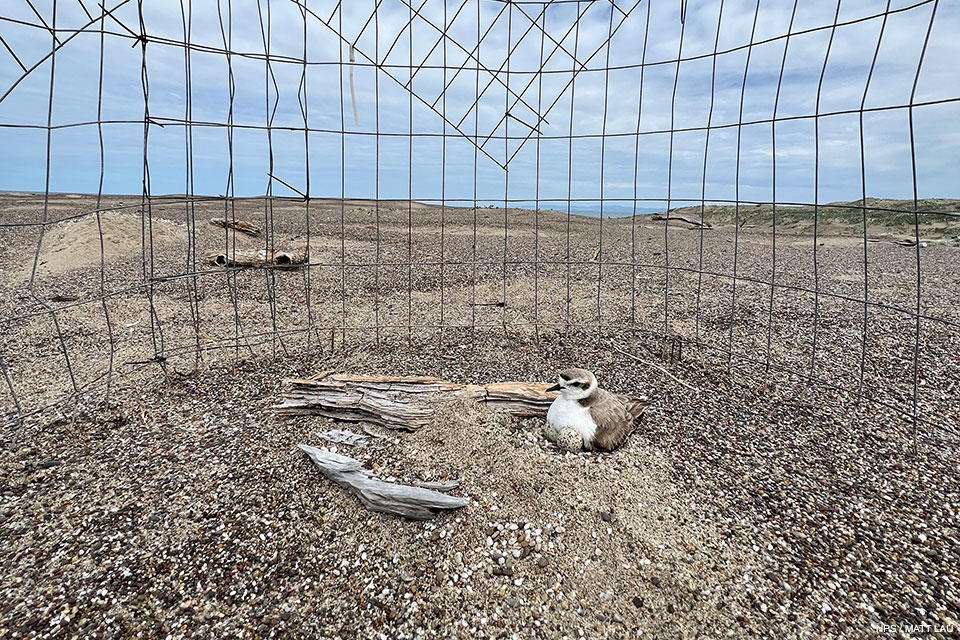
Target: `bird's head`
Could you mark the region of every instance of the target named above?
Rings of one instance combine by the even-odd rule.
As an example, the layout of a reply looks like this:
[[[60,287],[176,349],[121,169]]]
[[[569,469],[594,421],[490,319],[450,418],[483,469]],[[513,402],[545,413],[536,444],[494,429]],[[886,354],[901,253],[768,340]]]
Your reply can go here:
[[[560,391],[565,398],[572,400],[577,400],[589,397],[598,388],[598,382],[594,374],[590,371],[583,369],[573,368],[559,372],[557,384],[547,389],[547,391]]]

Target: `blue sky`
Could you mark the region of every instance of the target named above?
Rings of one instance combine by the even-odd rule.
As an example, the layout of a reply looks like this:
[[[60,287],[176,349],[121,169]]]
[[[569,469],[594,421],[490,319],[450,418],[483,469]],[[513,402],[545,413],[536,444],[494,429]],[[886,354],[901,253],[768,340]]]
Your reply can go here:
[[[675,205],[699,199],[804,202],[856,199],[861,196],[860,109],[909,105],[924,39],[936,9],[913,103],[919,197],[955,197],[960,151],[960,10],[956,2],[890,0],[890,16],[859,20],[885,11],[883,0],[800,0],[790,28],[793,0],[725,0],[689,3],[682,23],[679,1],[656,0],[570,3],[508,6],[494,0],[382,0],[374,23],[365,26],[375,1],[336,2],[309,0],[306,20],[294,0],[143,0],[150,116],[165,127],[150,126],[148,150],[152,194],[187,192],[190,168],[194,193],[215,195],[227,192],[229,76],[220,18],[231,31],[230,50],[258,57],[231,56],[235,86],[233,146],[234,191],[237,196],[261,195],[269,188],[268,114],[272,112],[273,175],[305,191],[307,156],[300,99],[306,22],[306,98],[311,196],[366,197],[469,200],[488,202],[540,198],[543,207],[563,208],[569,196],[583,209],[602,198],[609,206],[658,208],[669,195]],[[120,24],[106,19],[102,105],[105,193],[141,193],[144,98],[141,82],[142,50]],[[51,72],[49,57],[18,83],[0,103],[0,190],[43,190],[46,179],[46,125]],[[863,116],[867,194],[876,197],[913,197],[908,109],[868,111]],[[55,126],[97,121],[101,34],[96,21],[56,52],[52,120]],[[53,23],[53,0],[34,1],[39,17],[25,0],[5,0],[0,35],[16,57],[0,46],[0,96],[52,49],[50,32],[26,24]],[[54,129],[51,141],[50,190],[96,193],[100,177],[100,145],[95,124]],[[90,22],[80,2],[97,18],[101,11],[92,0],[57,0],[56,23],[62,41]],[[141,20],[134,0],[113,12],[121,23],[137,32]],[[358,119],[354,123],[349,82],[349,42],[356,42],[354,81]],[[184,18],[189,18],[190,99],[185,71]],[[187,128],[170,120],[192,119],[192,167],[187,163]],[[268,15],[273,86],[263,59]],[[539,137],[520,121],[502,118],[506,109],[528,125],[544,115]],[[773,116],[787,119],[776,123],[776,195],[773,180]],[[406,87],[411,56],[416,67],[413,101]],[[867,75],[879,38],[881,48],[866,96]],[[480,30],[490,31],[475,54],[479,13]],[[474,128],[483,146],[474,165]],[[423,15],[407,28],[411,7]],[[526,105],[508,99],[504,82]],[[545,26],[549,39],[531,26],[532,19]],[[477,84],[487,88],[474,109]],[[273,194],[293,195],[274,181]],[[583,70],[573,75],[574,50]],[[460,74],[440,69],[468,65]]]

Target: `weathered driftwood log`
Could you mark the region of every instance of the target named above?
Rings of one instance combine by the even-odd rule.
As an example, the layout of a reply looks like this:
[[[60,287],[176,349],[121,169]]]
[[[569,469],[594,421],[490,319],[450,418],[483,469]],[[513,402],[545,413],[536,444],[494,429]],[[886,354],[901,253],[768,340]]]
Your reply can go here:
[[[917,245],[917,240],[914,238],[903,238],[905,239],[896,240],[895,243],[896,245],[912,247]],[[920,241],[919,245],[921,248],[925,248],[929,245],[927,241]]]
[[[425,488],[382,481],[365,469],[359,461],[321,448],[300,444],[299,448],[309,455],[324,476],[355,494],[366,507],[372,510],[413,519],[425,520],[430,519],[445,511],[465,507],[470,501],[466,498],[451,496],[441,492]]]
[[[252,236],[260,236],[261,232],[260,228],[248,222],[239,220],[231,220],[224,218],[211,218],[210,223],[214,225],[233,229]]]
[[[703,221],[696,217],[674,212],[669,212],[667,213],[656,213],[652,215],[652,220],[678,220],[692,225],[697,227],[712,228],[712,226],[709,222]]]
[[[260,250],[238,250],[234,253],[226,252],[207,252],[206,257],[208,264],[229,267],[261,267],[266,265],[289,266],[297,266],[307,261],[309,253],[305,250],[295,251],[269,251],[261,248]]]
[[[339,420],[368,422],[386,428],[414,431],[430,423],[437,404],[462,399],[472,399],[519,417],[544,416],[557,393],[547,391],[548,384],[517,382],[498,383],[485,385],[463,385],[430,377],[409,376],[403,377],[351,375],[335,375],[330,372],[324,372],[315,378],[287,380],[288,387],[276,409],[278,413],[290,415],[317,415]]]

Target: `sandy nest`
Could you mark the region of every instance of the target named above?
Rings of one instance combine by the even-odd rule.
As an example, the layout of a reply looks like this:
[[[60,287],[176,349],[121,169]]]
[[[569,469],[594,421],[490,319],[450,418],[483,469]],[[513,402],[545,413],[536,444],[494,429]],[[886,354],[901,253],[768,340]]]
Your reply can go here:
[[[490,598],[510,589],[513,599],[547,604],[546,624],[559,633],[563,628],[564,601],[584,617],[584,627],[602,633],[605,622],[615,634],[632,628],[664,634],[677,629],[679,620],[647,616],[651,611],[680,612],[683,627],[700,632],[719,631],[735,625],[733,611],[744,604],[729,590],[742,570],[742,556],[702,513],[679,498],[663,458],[640,435],[629,442],[624,450],[611,454],[563,454],[539,436],[539,420],[517,421],[469,402],[446,407],[431,425],[410,439],[414,468],[424,476],[461,478],[475,502],[466,519],[467,529],[477,528],[487,535],[485,543],[464,553],[464,563],[483,565],[486,573],[491,556],[493,572],[509,563],[514,568],[502,585],[496,578],[485,590]],[[476,542],[469,535],[459,537],[467,548]],[[518,550],[522,559],[508,559]]]
[[[541,437],[539,420],[519,421],[466,401],[446,405],[422,431],[332,449],[359,459],[381,477],[401,481],[459,479],[470,506],[423,524],[369,512],[352,496],[322,477],[296,443],[323,444],[316,433],[334,427],[361,429],[316,418],[277,418],[270,409],[282,389],[268,371],[213,370],[206,377],[164,384],[148,395],[121,388],[110,407],[98,406],[4,435],[4,495],[22,506],[0,510],[4,533],[19,541],[6,555],[4,628],[15,637],[64,629],[88,634],[166,636],[365,637],[389,627],[389,637],[532,637],[703,634],[741,626],[736,617],[748,606],[737,586],[743,575],[742,544],[714,527],[707,512],[678,495],[664,458],[639,434],[615,454],[563,454]]]

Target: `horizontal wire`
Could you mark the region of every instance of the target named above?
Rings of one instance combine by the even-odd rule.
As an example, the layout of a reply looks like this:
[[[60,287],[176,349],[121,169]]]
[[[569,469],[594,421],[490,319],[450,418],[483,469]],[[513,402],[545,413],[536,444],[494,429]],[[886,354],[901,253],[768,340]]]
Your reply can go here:
[[[894,312],[912,318],[917,317],[954,328],[960,328],[960,321],[927,314],[870,299],[865,299],[824,290],[777,282],[772,283],[763,279],[708,270],[672,264],[668,265],[627,261],[557,260],[491,260],[472,261],[431,261],[425,260],[390,262],[312,262],[300,264],[293,267],[286,265],[266,265],[254,268],[246,267],[222,268],[180,273],[170,276],[159,276],[152,279],[153,284],[168,283],[183,279],[190,279],[200,276],[217,276],[226,274],[264,270],[283,272],[294,272],[300,268],[359,269],[408,268],[413,266],[432,267],[457,266],[498,267],[503,265],[512,266],[612,266],[675,271],[693,274],[701,274],[738,282],[743,282],[801,293],[816,294],[829,298]],[[55,308],[59,311],[95,303],[108,298],[112,298],[146,289],[150,284],[141,284],[79,301],[74,301]],[[48,314],[50,311],[38,311],[0,319],[0,326]]]
[[[694,346],[761,367],[767,367],[842,393],[849,393],[848,389],[820,378],[814,378],[805,372],[772,362],[768,363],[762,360],[699,340],[684,339],[684,346]],[[405,324],[382,324],[378,325],[340,325],[318,326],[294,329],[283,329],[276,332],[288,336],[307,333],[315,333],[335,331],[372,332],[376,329],[390,329],[402,332],[410,327]],[[201,351],[221,351],[235,346],[254,347],[269,344],[275,332],[247,334],[241,337],[245,342],[228,338],[211,340],[215,344],[201,347]],[[879,398],[870,398],[870,402],[894,411],[907,420],[913,420],[953,435],[960,436],[960,426],[938,422],[919,416],[913,417],[908,410]],[[446,324],[418,323],[417,329],[440,330],[461,330],[467,333],[474,330],[486,330],[499,333],[505,329],[502,323],[481,324]],[[80,392],[21,415],[16,420],[26,418],[58,405],[71,398],[89,391],[92,386],[106,377],[106,373],[79,387]],[[165,360],[193,354],[197,349],[196,344],[190,343],[179,347],[166,348],[160,356]],[[637,327],[624,329],[623,324],[601,324],[598,328],[614,331],[620,334],[641,333],[657,337],[661,334]],[[552,322],[541,320],[539,326],[560,330],[569,327],[565,322]],[[582,325],[573,324],[569,328],[593,333],[599,326],[593,322]],[[127,364],[135,371],[149,366],[160,360],[151,360]],[[258,342],[249,343],[245,341],[257,338],[265,338]]]
[[[557,140],[619,138],[634,138],[652,135],[714,131],[746,126],[771,124],[809,120],[821,120],[839,116],[913,109],[960,102],[960,97],[955,97],[886,106],[847,109],[811,114],[783,116],[713,125],[623,132],[539,135],[540,140]],[[227,123],[193,120],[187,121],[179,118],[152,116],[150,124],[163,127],[191,126],[196,127],[245,129],[250,130],[268,130],[266,125]],[[285,125],[269,125],[270,130],[354,136],[396,137],[409,138],[410,132],[354,131]],[[0,128],[47,130],[102,125],[129,125],[144,126],[142,120],[106,120],[46,125],[0,122]],[[456,133],[414,132],[416,138],[462,138],[472,142],[481,138],[496,140],[527,140],[527,135],[502,136],[471,135]]]

